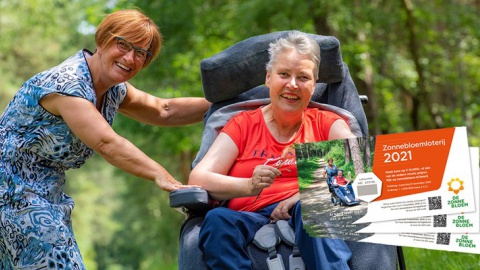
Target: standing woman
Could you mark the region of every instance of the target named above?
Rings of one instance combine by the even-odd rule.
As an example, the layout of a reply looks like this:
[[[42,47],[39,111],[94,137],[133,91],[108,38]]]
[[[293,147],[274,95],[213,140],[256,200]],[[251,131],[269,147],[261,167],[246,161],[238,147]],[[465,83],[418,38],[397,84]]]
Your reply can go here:
[[[161,190],[170,191],[185,187],[171,176],[162,166],[147,156],[130,142],[116,133],[111,127],[117,111],[137,121],[158,126],[173,126],[190,124],[201,121],[209,105],[205,98],[185,98],[161,99],[135,88],[127,82],[150,63],[160,50],[162,42],[161,34],[153,21],[139,11],[133,10],[123,10],[107,15],[98,27],[95,35],[96,49],[94,54],[84,48],[59,65],[36,75],[24,83],[4,112],[0,120],[0,269],[85,269],[72,229],[71,214],[74,204],[73,199],[63,192],[66,170],[80,167],[97,151],[111,164],[131,174],[154,182]]]
[[[335,164],[333,164],[333,158],[330,158],[329,157],[327,166],[325,167],[326,173],[326,179],[328,187],[331,188],[331,186],[335,177],[338,173],[338,170]]]

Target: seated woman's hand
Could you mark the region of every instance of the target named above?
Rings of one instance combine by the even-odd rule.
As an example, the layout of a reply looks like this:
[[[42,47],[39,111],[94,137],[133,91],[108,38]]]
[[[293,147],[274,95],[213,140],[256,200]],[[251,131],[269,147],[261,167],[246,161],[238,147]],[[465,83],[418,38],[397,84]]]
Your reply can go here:
[[[251,179],[251,188],[252,194],[257,195],[265,188],[267,188],[271,186],[277,176],[281,174],[281,173],[277,168],[267,165],[259,165],[254,169],[253,174]]]
[[[300,197],[299,193],[297,193],[291,197],[284,200],[278,203],[277,207],[274,209],[270,216],[270,220],[271,222],[275,222],[279,220],[287,220],[291,217],[289,213],[290,210],[296,203],[300,198]]]

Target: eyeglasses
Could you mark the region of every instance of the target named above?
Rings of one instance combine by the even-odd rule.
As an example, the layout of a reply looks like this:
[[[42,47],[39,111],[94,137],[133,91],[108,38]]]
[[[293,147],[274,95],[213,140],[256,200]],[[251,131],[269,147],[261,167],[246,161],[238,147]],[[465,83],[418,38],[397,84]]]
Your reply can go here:
[[[150,52],[144,49],[133,46],[133,44],[127,41],[121,37],[120,36],[116,36],[117,43],[117,47],[121,52],[126,53],[130,52],[133,48],[134,50],[134,54],[137,59],[143,62],[149,57],[153,56]]]

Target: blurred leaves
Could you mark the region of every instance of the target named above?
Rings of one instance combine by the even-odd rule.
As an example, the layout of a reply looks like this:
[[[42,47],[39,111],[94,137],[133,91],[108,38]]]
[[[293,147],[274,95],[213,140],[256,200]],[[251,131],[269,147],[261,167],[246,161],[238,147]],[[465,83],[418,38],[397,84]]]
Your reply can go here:
[[[334,35],[340,40],[343,58],[360,93],[369,95],[369,103],[365,105],[371,135],[454,126],[468,126],[470,145],[480,146],[480,45],[479,3],[474,0],[361,1],[341,0],[336,1],[318,0],[306,1],[284,0],[261,1],[255,0],[179,0],[112,0],[108,1],[92,0],[0,0],[0,109],[4,107],[22,83],[34,74],[59,63],[82,48],[95,49],[93,33],[95,27],[106,14],[118,9],[139,8],[157,23],[164,37],[164,46],[158,57],[131,81],[135,86],[159,97],[203,96],[199,65],[201,60],[249,37],[274,31],[295,29],[325,35]],[[96,156],[82,168],[68,173],[68,194],[74,197],[77,206],[74,212],[74,226],[81,251],[89,269],[175,269],[179,230],[183,215],[168,207],[168,194],[158,189],[153,183],[126,175]],[[184,127],[162,128],[143,125],[120,115],[115,119],[114,129],[160,163],[179,180],[186,183],[192,159],[200,146],[202,123]]]

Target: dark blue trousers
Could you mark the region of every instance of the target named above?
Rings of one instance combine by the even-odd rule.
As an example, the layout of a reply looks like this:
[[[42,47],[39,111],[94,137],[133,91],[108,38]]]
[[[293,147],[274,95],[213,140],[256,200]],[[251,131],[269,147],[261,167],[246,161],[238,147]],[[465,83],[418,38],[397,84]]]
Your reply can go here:
[[[205,262],[210,269],[252,269],[252,263],[247,253],[247,245],[252,241],[257,230],[270,222],[269,217],[277,204],[273,204],[255,213],[249,212],[239,212],[223,207],[219,207],[209,211],[206,216],[200,230],[199,243],[199,247],[205,255]],[[296,242],[305,265],[308,270],[320,269],[349,269],[348,262],[352,254],[350,250],[344,241],[340,239],[318,238],[310,237],[303,227],[302,223],[300,202],[297,202],[291,214],[292,218],[289,220],[289,224],[294,228],[296,236]]]

